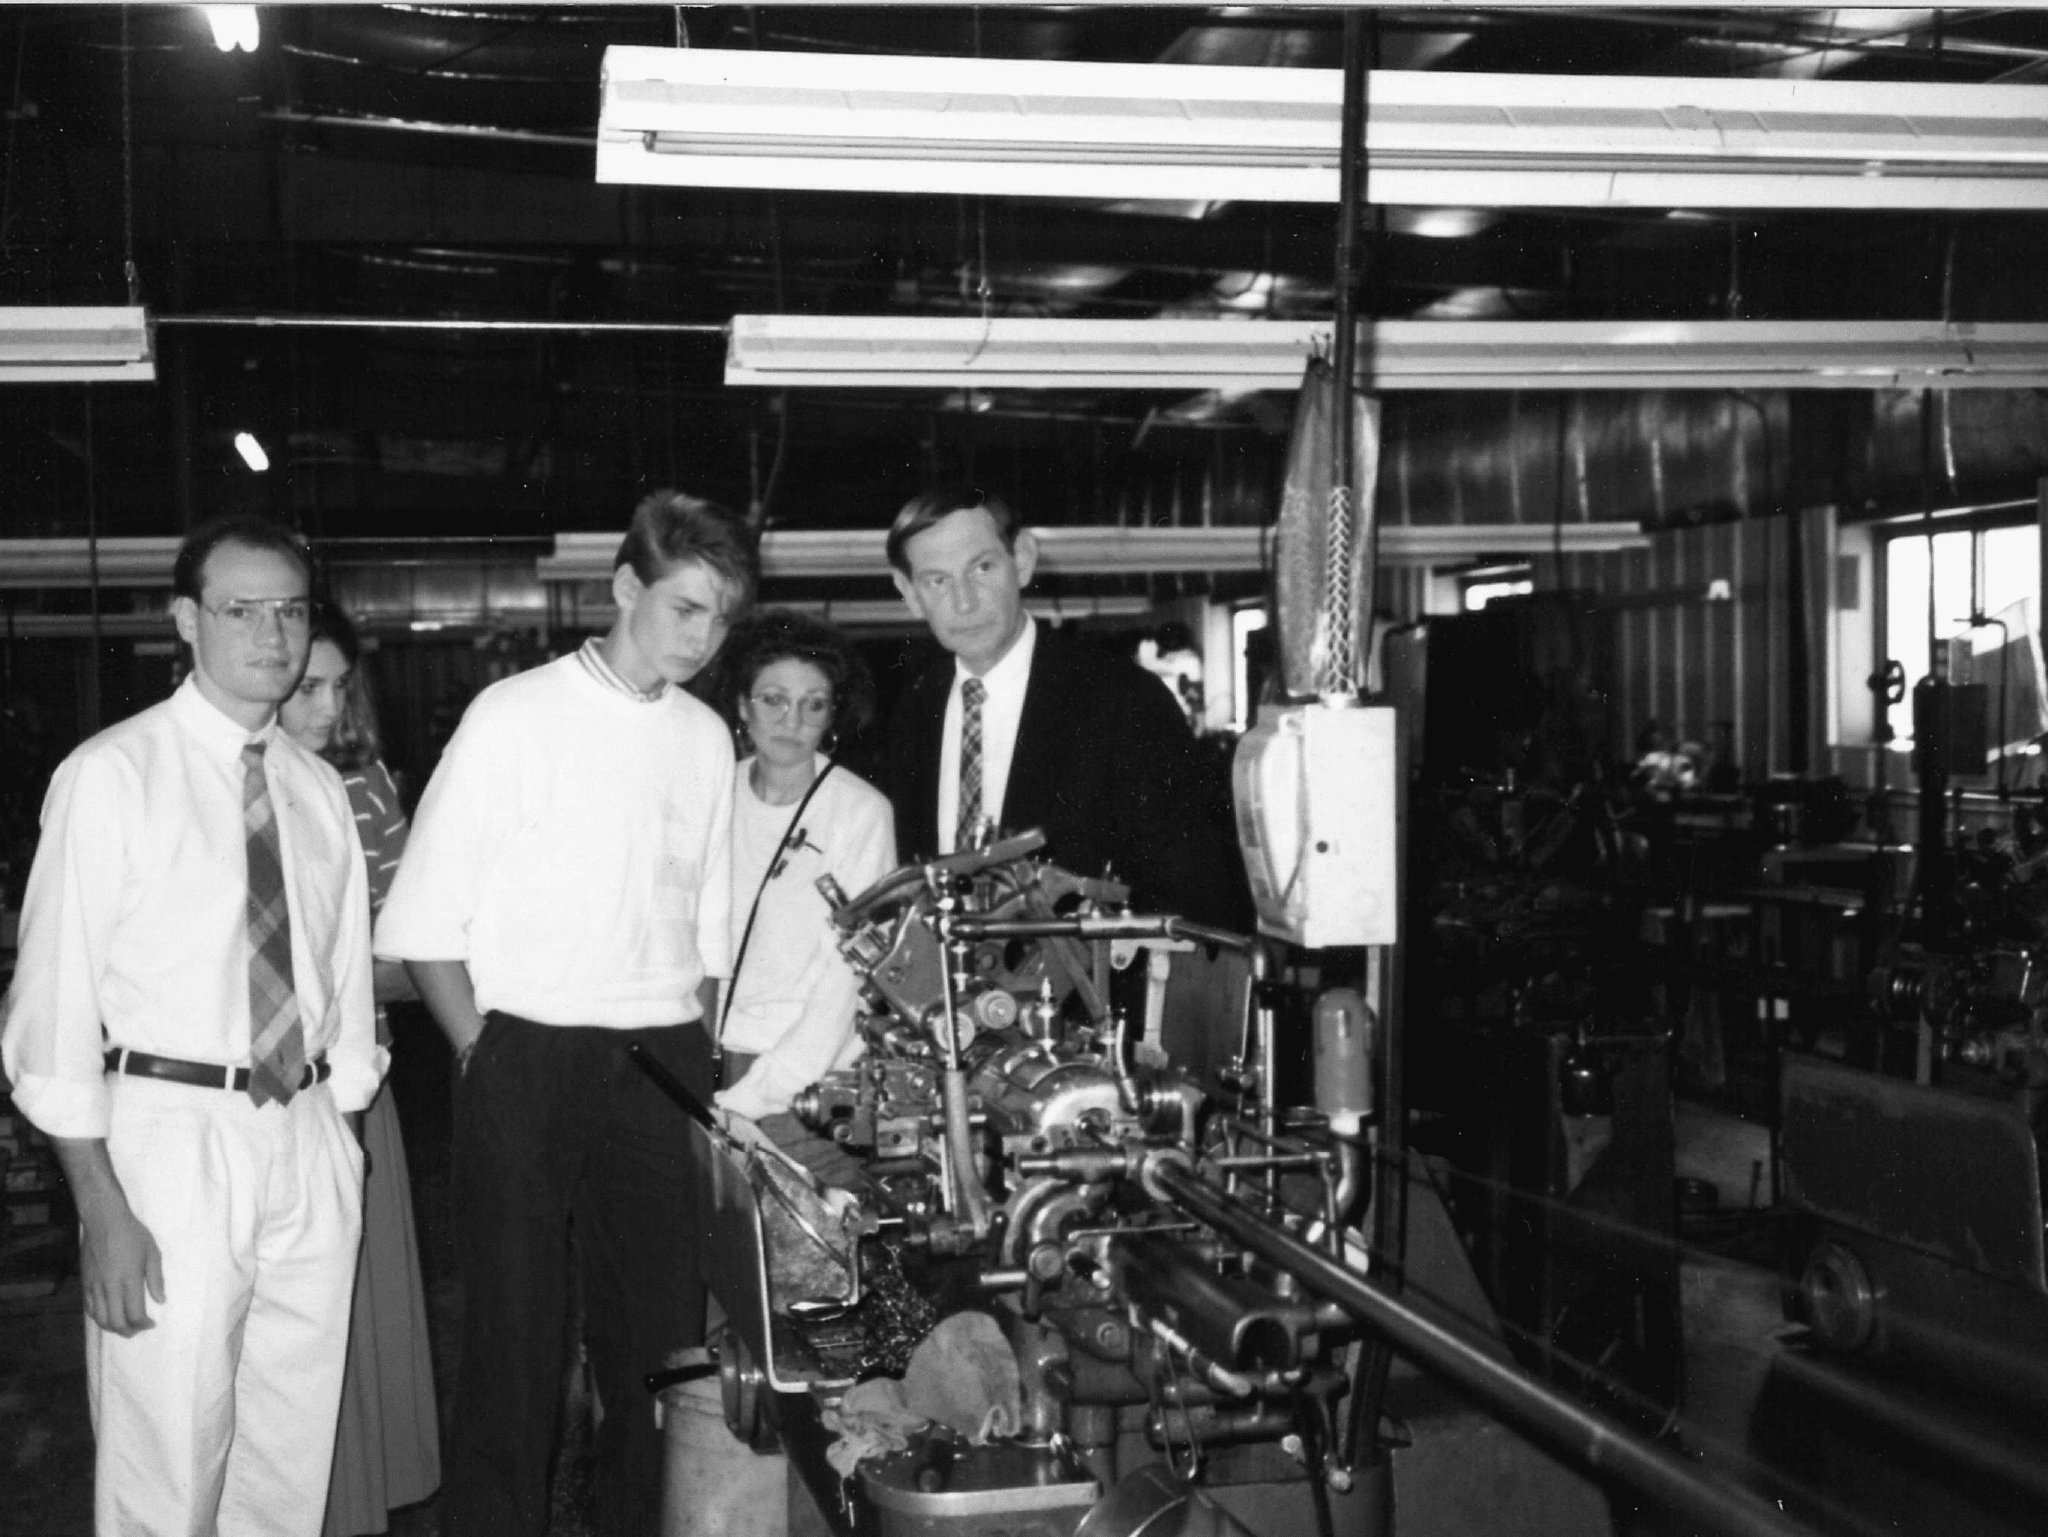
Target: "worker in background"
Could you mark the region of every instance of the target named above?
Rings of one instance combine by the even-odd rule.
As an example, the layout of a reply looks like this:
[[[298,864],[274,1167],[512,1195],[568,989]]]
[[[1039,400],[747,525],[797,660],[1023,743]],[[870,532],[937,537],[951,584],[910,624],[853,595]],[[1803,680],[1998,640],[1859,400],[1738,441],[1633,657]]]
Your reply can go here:
[[[192,653],[192,673],[170,698],[94,736],[63,761],[51,783],[22,919],[19,959],[0,1048],[17,1107],[54,1140],[80,1216],[87,1375],[96,1441],[95,1521],[100,1534],[316,1534],[321,1530],[343,1373],[361,1217],[363,1153],[344,1118],[371,1102],[387,1061],[375,1038],[365,863],[341,775],[276,727],[277,707],[297,687],[309,647],[310,557],[290,532],[256,519],[214,522],[186,538],[174,564],[174,623]]]
[[[733,750],[720,716],[678,688],[712,660],[757,585],[754,539],[741,518],[710,502],[668,490],[644,499],[618,552],[612,586],[618,614],[608,633],[571,655],[490,686],[470,705],[423,795],[407,850],[375,930],[378,955],[405,959],[456,1055],[453,1199],[464,1300],[461,1360],[439,1509],[444,1537],[540,1537],[565,1363],[570,1220],[574,1218],[585,1335],[604,1418],[595,1440],[594,1526],[601,1537],[642,1537],[659,1519],[663,1449],[640,1378],[676,1350],[701,1343],[705,1305],[683,1123],[676,1108],[632,1062],[627,1049],[638,1043],[704,1100],[712,1096],[709,1016],[716,978],[728,974]]]
[[[1077,874],[1096,876],[1107,866],[1131,888],[1134,906],[1242,929],[1248,910],[1242,867],[1180,703],[1159,680],[1068,631],[1038,624],[1022,601],[1037,563],[1037,542],[1003,498],[958,486],[920,494],[904,504],[889,532],[885,548],[898,592],[949,656],[909,681],[896,707],[889,733],[889,777],[899,844],[905,858],[946,854],[964,846],[978,821],[1013,831],[1042,827],[1049,839],[1045,857]]]

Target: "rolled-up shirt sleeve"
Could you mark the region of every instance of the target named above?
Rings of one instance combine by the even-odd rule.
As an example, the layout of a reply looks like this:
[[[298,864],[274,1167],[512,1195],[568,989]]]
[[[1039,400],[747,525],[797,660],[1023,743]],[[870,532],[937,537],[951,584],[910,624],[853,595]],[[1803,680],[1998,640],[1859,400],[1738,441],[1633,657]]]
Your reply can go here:
[[[402,858],[374,927],[373,950],[378,957],[406,960],[470,960],[470,927],[479,907],[492,852],[491,812],[513,793],[498,769],[516,762],[517,744],[500,740],[493,703],[487,694],[473,703],[443,754],[418,807]]]
[[[126,853],[132,821],[142,803],[129,766],[115,757],[86,755],[69,758],[56,772],[44,804],[42,832],[26,889],[15,974],[8,998],[0,1054],[17,1108],[46,1135],[92,1140],[108,1135],[110,1102],[105,1081],[100,985],[128,886]]]

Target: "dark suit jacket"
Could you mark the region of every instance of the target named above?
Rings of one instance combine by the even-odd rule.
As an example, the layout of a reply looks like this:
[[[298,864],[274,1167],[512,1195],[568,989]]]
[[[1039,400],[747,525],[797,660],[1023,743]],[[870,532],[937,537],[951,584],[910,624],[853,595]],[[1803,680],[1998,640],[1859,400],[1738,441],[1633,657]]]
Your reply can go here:
[[[1079,875],[1100,875],[1106,866],[1131,887],[1134,907],[1240,929],[1249,924],[1243,867],[1227,822],[1223,794],[1169,689],[1131,662],[1103,652],[1076,634],[1040,624],[1005,798],[1002,825],[1011,833],[1041,827],[1048,836],[1047,858]],[[905,860],[934,854],[938,849],[937,795],[943,723],[956,663],[947,655],[911,680],[897,703],[889,732],[889,784],[900,849]]]

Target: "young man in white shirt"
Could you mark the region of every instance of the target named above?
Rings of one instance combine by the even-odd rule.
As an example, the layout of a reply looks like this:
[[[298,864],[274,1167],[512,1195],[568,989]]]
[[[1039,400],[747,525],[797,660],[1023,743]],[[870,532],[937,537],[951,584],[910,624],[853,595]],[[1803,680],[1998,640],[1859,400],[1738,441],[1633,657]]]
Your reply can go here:
[[[489,687],[471,705],[426,790],[375,935],[378,955],[404,959],[457,1055],[453,1201],[465,1301],[461,1365],[439,1509],[444,1537],[540,1537],[563,1369],[569,1224],[580,1260],[585,1333],[604,1415],[596,1446],[596,1530],[604,1537],[655,1529],[663,1451],[640,1376],[702,1337],[703,1295],[682,1117],[626,1054],[638,1042],[708,1102],[711,1095],[708,1014],[714,979],[728,974],[733,744],[718,714],[677,688],[710,662],[756,585],[754,541],[743,520],[716,504],[665,491],[640,503],[615,565],[616,622],[577,653]]]
[[[18,1108],[53,1138],[78,1205],[95,1457],[96,1528],[103,1534],[318,1534],[322,1523],[345,1355],[360,1222],[363,1156],[343,1117],[367,1106],[386,1066],[375,1040],[364,860],[340,775],[275,727],[275,708],[296,686],[307,655],[310,559],[295,537],[273,525],[243,518],[214,524],[188,537],[174,565],[174,621],[193,654],[193,673],[170,699],[98,734],[67,757],[52,780],[23,914],[20,955],[0,1049]]]

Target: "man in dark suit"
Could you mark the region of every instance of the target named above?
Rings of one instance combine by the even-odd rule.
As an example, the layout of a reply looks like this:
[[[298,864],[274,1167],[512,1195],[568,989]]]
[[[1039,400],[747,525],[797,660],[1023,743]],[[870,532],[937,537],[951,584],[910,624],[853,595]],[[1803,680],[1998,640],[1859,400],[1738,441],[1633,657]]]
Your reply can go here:
[[[1039,555],[1036,542],[1004,500],[968,487],[922,493],[903,506],[885,545],[898,591],[951,657],[912,679],[897,702],[889,737],[889,781],[904,858],[948,854],[964,843],[978,818],[1012,831],[1043,828],[1052,861],[1085,876],[1109,870],[1131,888],[1134,907],[1242,929],[1248,919],[1243,869],[1221,812],[1221,798],[1176,699],[1160,680],[1068,631],[1038,625],[1022,604]]]

